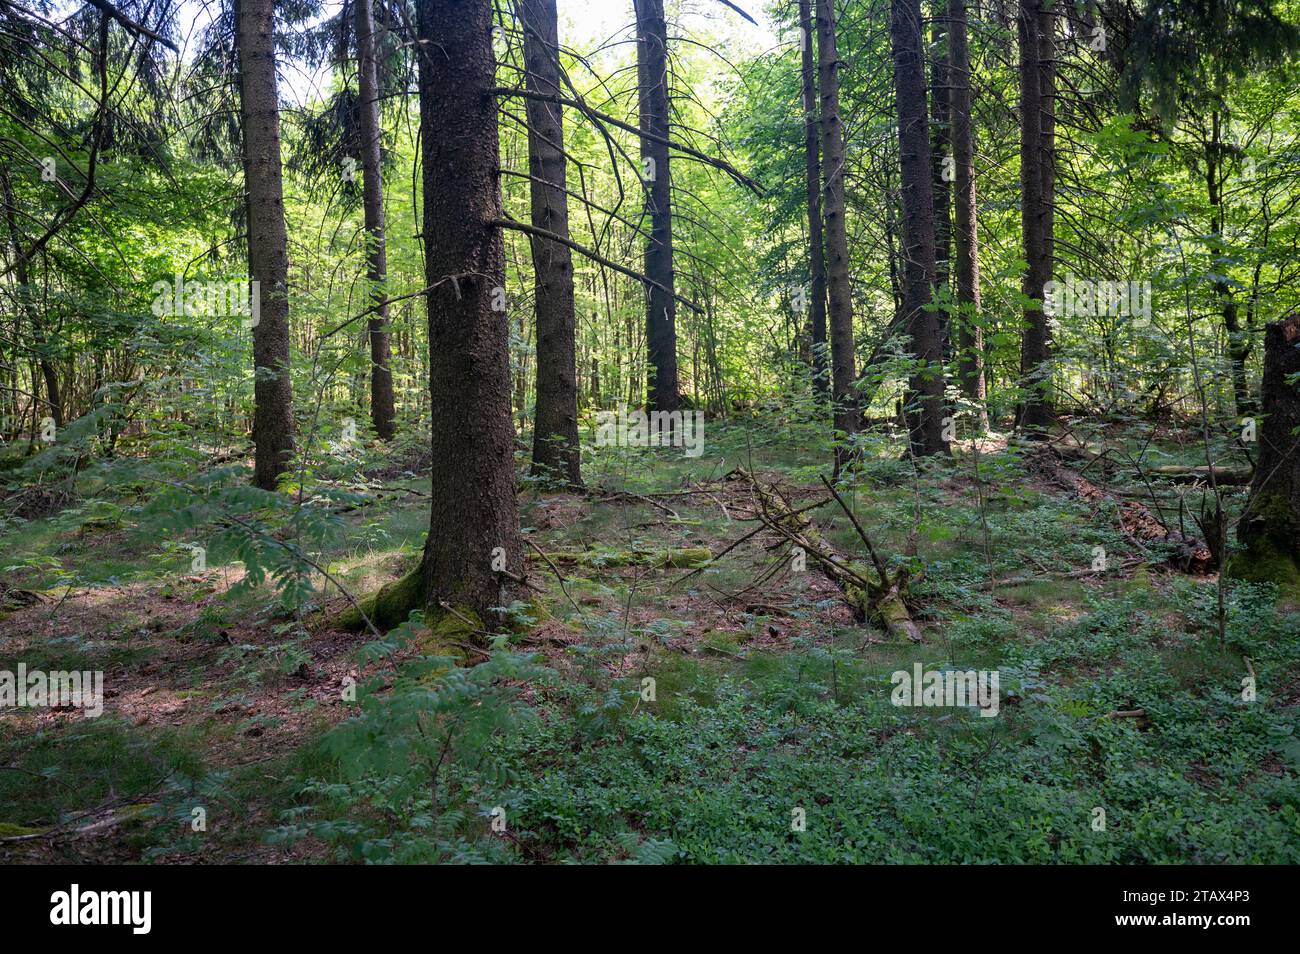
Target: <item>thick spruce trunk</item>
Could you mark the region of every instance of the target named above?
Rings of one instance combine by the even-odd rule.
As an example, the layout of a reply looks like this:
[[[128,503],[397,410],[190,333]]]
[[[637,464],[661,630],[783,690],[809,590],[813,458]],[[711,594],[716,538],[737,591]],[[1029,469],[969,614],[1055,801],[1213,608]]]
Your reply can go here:
[[[1281,584],[1291,597],[1300,597],[1300,435],[1300,339],[1300,313],[1266,325],[1264,339],[1264,369],[1261,391],[1263,422],[1259,430],[1259,458],[1251,485],[1249,500],[1236,534],[1244,550],[1233,556],[1228,566],[1228,575],[1248,580]]]
[[[417,3],[423,192],[423,229],[426,263],[427,298],[431,408],[432,481],[430,527],[420,570],[422,603],[431,613],[447,608],[470,612],[485,622],[493,619],[493,608],[505,605],[511,575],[522,577],[523,559],[516,501],[507,314],[492,307],[504,284],[504,255],[501,231],[487,223],[502,217],[498,179],[499,153],[492,39],[492,5],[486,0],[421,0]]]
[[[1049,323],[1041,304],[1046,284],[1051,280],[1053,266],[1054,136],[1054,16],[1042,0],[1020,0],[1017,20],[1020,76],[1022,231],[1027,268],[1022,291],[1026,297],[1040,302],[1038,307],[1025,308],[1021,348],[1020,382],[1026,393],[1018,414],[1018,422],[1028,437],[1041,437],[1054,419],[1050,375],[1051,343]]]
[[[919,406],[908,417],[913,452],[922,456],[948,453],[950,449],[944,434],[943,336],[938,313],[927,308],[932,302],[936,271],[932,156],[926,118],[926,89],[921,39],[922,30],[919,0],[892,0],[891,27],[901,171],[904,314],[911,340],[911,351],[923,364],[908,382],[912,400]]]
[[[980,407],[979,420],[981,427],[987,427],[983,333],[979,323],[980,309],[980,290],[978,225],[974,168],[974,146],[971,110],[972,80],[969,51],[966,0],[948,0],[948,25],[951,135],[954,165],[954,242],[957,312],[957,363],[960,388],[966,398]]]

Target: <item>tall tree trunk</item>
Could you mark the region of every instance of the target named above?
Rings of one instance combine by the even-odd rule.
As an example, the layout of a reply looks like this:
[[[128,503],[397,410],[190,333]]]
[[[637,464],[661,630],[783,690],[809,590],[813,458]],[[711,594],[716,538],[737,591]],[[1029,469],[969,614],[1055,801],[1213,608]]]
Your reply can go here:
[[[576,329],[572,259],[569,246],[534,235],[530,239],[535,277],[537,357],[536,402],[532,456],[532,474],[559,478],[574,486],[581,484],[579,435],[577,418]],[[532,225],[567,239],[569,234],[566,182],[566,160],[563,150],[562,106],[528,98],[527,111]],[[556,0],[524,0],[522,10],[527,89],[551,96],[562,96],[559,74]]]
[[[973,82],[969,54],[966,0],[948,0],[948,24],[951,134],[955,174],[954,245],[956,274],[958,370],[961,391],[966,398],[979,406],[979,423],[982,429],[988,426],[986,403],[983,333],[980,323],[980,286],[973,128],[971,107]]]
[[[278,476],[286,470],[295,450],[290,362],[287,238],[283,202],[281,152],[274,39],[274,0],[236,0],[245,183],[247,200],[249,279],[260,283],[260,319],[253,329],[255,415],[254,420],[255,460],[254,483],[264,490],[275,490]]]
[[[952,172],[945,173],[945,160],[951,160],[950,92],[951,80],[948,45],[947,0],[933,0],[933,11],[931,41],[932,55],[930,110],[933,169],[932,179],[933,185],[936,261],[936,288],[945,289],[949,286],[951,234],[951,184]],[[946,327],[947,317],[940,313],[940,323]]]
[[[1053,14],[1044,6],[1044,0],[1020,0],[1018,16],[1021,128],[1021,158],[1022,230],[1027,268],[1022,291],[1026,297],[1040,302],[1040,306],[1025,308],[1021,353],[1021,385],[1026,391],[1017,421],[1028,437],[1041,437],[1054,418],[1050,388],[1051,342],[1049,324],[1041,304],[1046,284],[1051,280],[1053,266],[1054,120]]]
[[[386,241],[382,165],[378,75],[373,5],[373,0],[355,0],[355,25],[358,53],[360,130],[362,141],[363,197],[367,249],[368,280],[371,288],[372,305],[377,309],[369,318],[368,327],[371,358],[370,381],[372,422],[378,436],[385,441],[391,439],[395,432],[394,392],[391,372],[386,279]]]
[[[491,307],[504,283],[504,249],[500,230],[487,224],[503,215],[498,179],[499,153],[492,39],[492,5],[486,0],[421,0],[417,3],[423,195],[423,233],[425,245],[430,379],[432,471],[430,527],[421,568],[421,592],[431,613],[444,606],[466,608],[487,622],[494,608],[504,605],[509,574],[522,575],[522,548],[516,503],[507,315]]]
[[[820,124],[818,119],[817,82],[813,51],[814,43],[810,0],[799,0],[801,43],[801,77],[805,127],[805,157],[809,246],[810,300],[809,305],[815,390],[821,398],[829,397],[830,389],[827,346],[826,307],[826,273],[824,251],[824,232],[821,208]]]
[[[645,274],[654,284],[647,286],[647,404],[650,410],[675,411],[680,407],[676,342],[676,311],[669,159],[669,118],[667,34],[663,0],[634,0],[637,36],[640,129],[656,139],[641,137],[641,148],[646,204],[651,220],[651,231],[645,252]]]
[[[845,461],[852,436],[857,430],[857,402],[855,392],[855,364],[852,303],[849,269],[844,178],[845,172],[845,149],[839,103],[839,67],[834,0],[816,0],[821,133],[822,141],[829,320],[835,429],[842,435],[836,449],[836,469]]]
[[[1256,406],[1250,395],[1246,367],[1251,349],[1250,329],[1242,329],[1239,307],[1229,284],[1222,280],[1214,282],[1214,286],[1226,332],[1232,384],[1236,412],[1239,417],[1249,417],[1255,414]],[[1226,166],[1223,160],[1226,152],[1222,141],[1223,115],[1216,109],[1211,115],[1211,134],[1205,150],[1207,196],[1211,211],[1211,230],[1216,242],[1215,254],[1222,256],[1227,252],[1222,246],[1225,220],[1224,193]]]
[[[918,455],[947,454],[950,449],[944,434],[944,388],[942,331],[938,313],[926,308],[932,301],[936,271],[934,217],[935,211],[932,183],[933,166],[926,117],[926,102],[920,0],[893,0],[891,8],[891,32],[899,135],[904,261],[904,310],[911,339],[911,350],[923,364],[909,381],[912,398],[920,407],[909,418],[912,449]]]
[[[27,255],[22,246],[21,235],[15,215],[16,205],[9,174],[0,170],[0,184],[2,188],[10,243],[14,260],[15,293],[19,304],[18,313],[26,316],[32,329],[32,343],[45,384],[51,418],[57,430],[64,426],[64,409],[57,372],[48,351],[48,342],[38,309],[31,304],[30,278],[27,266]]]
[[[1300,314],[1294,314],[1265,326],[1264,370],[1261,389],[1263,424],[1259,432],[1259,458],[1252,481],[1248,503],[1236,533],[1245,551],[1234,556],[1227,567],[1230,576],[1261,582],[1273,582],[1283,585],[1291,596],[1300,596],[1300,436],[1300,387],[1296,382],[1300,372]]]

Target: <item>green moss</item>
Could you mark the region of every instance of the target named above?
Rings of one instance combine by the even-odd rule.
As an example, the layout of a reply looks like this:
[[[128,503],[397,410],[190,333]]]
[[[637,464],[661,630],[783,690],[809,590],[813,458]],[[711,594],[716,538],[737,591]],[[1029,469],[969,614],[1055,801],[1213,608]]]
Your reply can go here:
[[[1253,538],[1245,549],[1230,558],[1225,569],[1227,576],[1251,582],[1277,584],[1287,597],[1300,598],[1300,545],[1294,537],[1295,530],[1288,501],[1279,493],[1260,493],[1250,504],[1252,520],[1263,522],[1263,532]]]
[[[426,610],[426,626],[417,633],[415,645],[422,654],[432,656],[452,656],[464,660],[470,655],[470,648],[483,642],[482,635],[486,628],[475,612],[467,607],[459,606],[446,610],[428,612],[425,604],[421,567],[417,566],[399,579],[385,585],[373,594],[357,602],[376,628],[386,632],[406,622],[413,610]],[[334,619],[340,629],[363,630],[365,623],[357,607],[349,606]]]
[[[157,803],[150,802],[123,806],[117,812],[117,817],[123,823],[146,819],[152,816],[158,809]]]
[[[12,823],[4,822],[0,822],[0,838],[19,837],[29,835],[35,835],[43,833],[45,829],[27,827]]]
[[[1259,494],[1252,503],[1250,508],[1254,515],[1263,520],[1268,527],[1289,527],[1291,520],[1290,508],[1284,497],[1280,494],[1264,492]]]
[[[482,642],[482,634],[485,628],[474,610],[462,606],[438,613],[428,624],[428,631],[417,638],[416,643],[422,653],[432,656],[453,656],[462,659],[467,658],[472,647]]]
[[[736,656],[740,648],[740,634],[730,631],[710,630],[704,634],[700,649],[701,653],[726,656]]]
[[[1249,582],[1277,584],[1285,596],[1300,600],[1300,564],[1293,555],[1282,550],[1266,538],[1245,550],[1235,554],[1230,558],[1225,572],[1229,577]]]
[[[345,630],[361,630],[366,626],[361,610],[380,631],[387,631],[406,621],[413,610],[423,609],[423,588],[421,567],[418,563],[415,568],[399,579],[384,585],[375,593],[358,601],[359,607],[350,605],[335,618],[335,624]]]
[[[654,568],[697,568],[712,561],[712,553],[707,547],[656,550],[636,549],[621,551],[596,549],[587,551],[573,550],[556,550],[546,554],[550,560],[576,562],[583,566],[601,567],[615,567],[635,565],[648,566]]]
[[[1131,595],[1147,595],[1154,592],[1151,574],[1145,566],[1139,566],[1134,572],[1132,577],[1125,588],[1127,593]]]

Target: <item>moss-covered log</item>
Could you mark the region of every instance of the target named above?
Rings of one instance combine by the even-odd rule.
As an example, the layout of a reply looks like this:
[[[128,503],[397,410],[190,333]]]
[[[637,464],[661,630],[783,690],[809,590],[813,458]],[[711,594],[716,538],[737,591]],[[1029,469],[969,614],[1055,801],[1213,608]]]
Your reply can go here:
[[[1147,473],[1151,476],[1176,482],[1210,482],[1211,468],[1206,465],[1193,466],[1175,465],[1163,465],[1150,468]],[[1222,486],[1238,486],[1247,484],[1252,480],[1253,470],[1250,466],[1214,466],[1213,473],[1215,482]]]
[[[839,556],[808,518],[796,512],[778,491],[768,491],[750,476],[751,485],[759,501],[760,517],[766,525],[802,548],[827,576],[841,588],[856,618],[877,623],[894,639],[922,642],[922,634],[912,619],[907,605],[909,570],[904,566],[891,574],[872,548],[872,566]],[[866,534],[853,517],[858,534]]]
[[[1155,544],[1171,547],[1169,563],[1186,572],[1199,573],[1209,571],[1214,565],[1215,559],[1207,544],[1202,540],[1170,528],[1140,500],[1129,500],[1119,503],[1120,527],[1126,535],[1145,547]],[[1061,463],[1059,450],[1044,448],[1033,454],[1032,461],[1055,483],[1072,491],[1090,505],[1095,506],[1107,499],[1113,499],[1113,495]]]
[[[557,562],[575,562],[583,566],[598,567],[645,566],[656,568],[699,568],[712,560],[712,552],[707,548],[700,548],[636,549],[621,551],[559,550],[546,552],[546,557]]]
[[[919,628],[912,619],[905,601],[906,588],[905,578],[901,581],[894,581],[887,587],[874,585],[866,591],[850,584],[845,587],[846,596],[859,619],[867,619],[881,626],[893,639],[921,642],[923,638]],[[856,569],[867,570],[860,564],[854,564]]]

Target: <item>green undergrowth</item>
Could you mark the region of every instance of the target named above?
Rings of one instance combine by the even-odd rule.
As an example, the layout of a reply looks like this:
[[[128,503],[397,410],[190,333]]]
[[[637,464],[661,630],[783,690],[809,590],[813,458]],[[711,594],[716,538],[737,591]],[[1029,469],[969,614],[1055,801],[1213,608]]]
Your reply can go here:
[[[732,482],[710,483],[711,494],[680,494],[743,465],[807,501],[822,491],[807,448],[791,450],[779,427],[709,421],[709,455],[691,461],[672,448],[600,449],[584,461],[590,496],[530,486],[519,497],[525,535],[545,551],[580,556],[550,566],[531,560],[529,601],[508,606],[497,637],[459,640],[402,604],[380,620],[384,636],[340,635],[330,621],[350,607],[318,574],[299,573],[266,538],[232,538],[210,550],[209,572],[195,575],[182,544],[211,538],[212,521],[232,513],[299,547],[362,599],[396,592],[417,560],[428,506],[420,493],[399,492],[357,507],[355,497],[318,497],[330,511],[303,516],[216,476],[186,511],[133,484],[95,513],[9,520],[0,530],[14,585],[49,592],[38,606],[16,611],[22,643],[0,641],[0,662],[108,671],[107,685],[130,676],[132,699],[186,700],[187,719],[105,717],[40,725],[29,713],[5,717],[0,746],[0,838],[33,836],[65,860],[294,860],[362,862],[627,862],[1300,863],[1300,737],[1300,613],[1275,585],[1229,580],[1221,635],[1216,583],[1173,573],[1122,535],[1113,503],[1089,504],[1039,481],[1018,450],[917,467],[886,440],[872,445],[838,489],[889,564],[913,568],[913,612],[926,641],[900,644],[853,622],[815,570],[793,571],[785,549],[744,546],[719,559],[676,569],[627,555],[706,547],[715,555],[748,530]],[[996,718],[972,709],[892,706],[892,673],[923,669],[997,670],[1002,694]],[[825,539],[855,560],[864,558],[857,530],[834,504],[815,512]],[[125,809],[139,813],[86,844],[56,834]],[[263,559],[264,579],[228,594],[214,583]],[[94,597],[101,616],[63,618],[80,593]],[[359,677],[339,706],[328,696],[343,671]],[[30,839],[0,843],[0,855],[20,859]],[[419,492],[429,485],[413,476],[390,484]],[[207,831],[191,828],[194,807],[207,810]],[[1104,569],[1071,577],[1103,552]],[[38,557],[55,537],[66,543],[46,560]],[[139,697],[148,679],[162,691]]]

